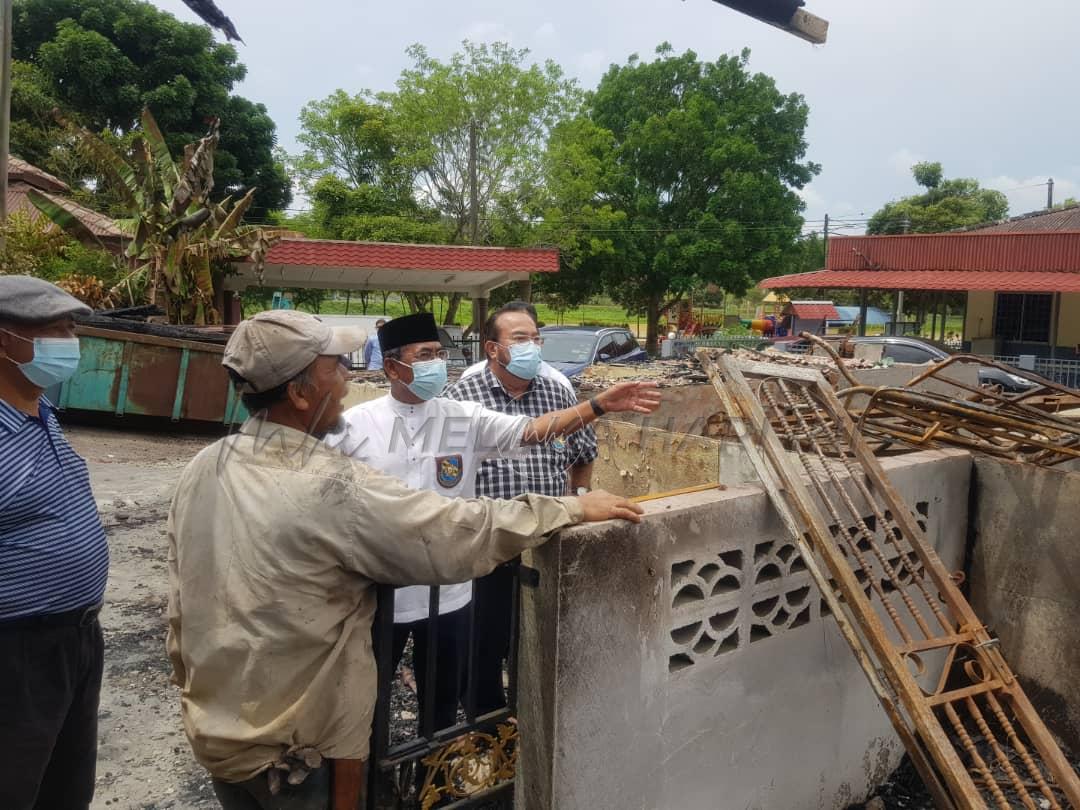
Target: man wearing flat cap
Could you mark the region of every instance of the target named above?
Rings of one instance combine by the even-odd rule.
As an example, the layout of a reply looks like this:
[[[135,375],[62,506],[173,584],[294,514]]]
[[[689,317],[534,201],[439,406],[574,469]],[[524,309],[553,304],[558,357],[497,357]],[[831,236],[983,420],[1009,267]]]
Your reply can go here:
[[[234,434],[204,449],[182,473],[169,517],[169,652],[181,697],[184,726],[196,757],[211,772],[215,791],[224,808],[354,808],[359,799],[376,695],[376,669],[371,644],[371,626],[376,604],[375,583],[438,585],[468,580],[544,541],[555,530],[584,520],[639,519],[640,506],[603,492],[579,498],[525,497],[508,502],[450,499],[412,488],[319,442],[340,423],[347,383],[341,356],[360,349],[365,335],[359,330],[333,329],[305,313],[280,310],[261,313],[239,325],[227,344],[223,361],[253,416]]]
[[[105,590],[109,560],[107,543],[90,486],[87,466],[66,440],[43,390],[67,380],[77,369],[80,350],[73,317],[91,313],[89,308],[53,284],[29,276],[0,276],[0,752],[0,806],[6,810],[37,808],[88,808],[94,792],[97,745],[97,715],[103,667],[103,641],[98,616]]]
[[[447,384],[447,353],[440,342],[437,324],[432,313],[422,312],[392,320],[379,329],[378,337],[383,357],[383,369],[391,385],[388,395],[353,407],[344,414],[345,430],[328,436],[328,442],[346,454],[404,482],[409,488],[427,490],[446,497],[474,498],[478,467],[489,458],[521,457],[526,448],[546,442],[558,441],[590,424],[597,416],[587,403],[533,418],[500,413],[470,402],[452,400],[439,396]],[[468,616],[473,584],[468,582],[440,587],[435,676],[434,730],[455,725],[469,638]],[[399,588],[395,593],[393,650],[395,662],[401,657],[410,633],[414,637],[413,654],[421,728],[425,726],[428,661],[429,587],[415,586]],[[615,385],[600,395],[604,411],[650,413],[658,407],[660,397],[655,383],[629,383]]]

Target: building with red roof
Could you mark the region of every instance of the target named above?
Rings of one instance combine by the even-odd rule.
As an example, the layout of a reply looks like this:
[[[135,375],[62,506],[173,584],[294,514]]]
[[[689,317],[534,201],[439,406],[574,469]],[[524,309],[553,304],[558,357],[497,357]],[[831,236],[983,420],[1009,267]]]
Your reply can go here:
[[[518,248],[448,245],[383,243],[297,238],[284,238],[269,249],[261,279],[250,261],[234,265],[236,272],[225,277],[225,310],[235,321],[237,308],[228,302],[235,292],[254,286],[362,291],[367,290],[389,290],[406,292],[461,293],[476,303],[475,316],[480,323],[486,318],[486,301],[493,290],[513,282],[528,282],[534,273],[554,273],[559,271],[559,250],[552,248]]]
[[[784,319],[786,333],[797,335],[804,331],[821,335],[825,334],[827,322],[840,320],[841,316],[831,301],[796,300],[788,303],[783,309],[781,313]]]
[[[967,348],[983,354],[1047,356],[1070,359],[1080,354],[1080,207],[1023,216],[958,233],[840,237],[830,238],[826,266],[823,270],[768,278],[759,285],[770,290],[787,289],[894,291],[896,301],[904,291],[958,292],[966,294],[962,341]]]
[[[8,156],[8,185],[6,199],[6,213],[23,212],[35,221],[45,216],[30,200],[29,194],[32,189],[52,203],[63,209],[75,219],[81,227],[80,241],[89,246],[104,247],[118,254],[123,250],[124,234],[117,224],[109,217],[79,204],[68,197],[71,192],[70,187],[57,177],[17,157]]]

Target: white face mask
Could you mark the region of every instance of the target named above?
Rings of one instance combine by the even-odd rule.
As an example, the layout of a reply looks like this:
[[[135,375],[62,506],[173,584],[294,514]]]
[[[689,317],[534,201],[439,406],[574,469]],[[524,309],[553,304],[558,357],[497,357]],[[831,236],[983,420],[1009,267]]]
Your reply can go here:
[[[68,338],[36,337],[32,339],[24,337],[8,330],[1,330],[13,337],[34,344],[34,359],[24,363],[18,363],[10,358],[5,358],[17,366],[29,382],[38,387],[44,389],[64,382],[74,375],[78,367],[81,354],[78,337]]]
[[[542,348],[529,340],[528,342],[511,344],[508,348],[510,356],[510,362],[504,366],[509,373],[522,380],[532,380],[537,376],[542,362]]]

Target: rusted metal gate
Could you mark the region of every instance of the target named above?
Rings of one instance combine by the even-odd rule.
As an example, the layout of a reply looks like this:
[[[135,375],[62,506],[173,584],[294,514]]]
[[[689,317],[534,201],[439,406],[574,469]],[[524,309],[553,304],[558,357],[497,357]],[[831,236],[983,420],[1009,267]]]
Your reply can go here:
[[[510,808],[513,804],[518,734],[515,720],[517,691],[517,645],[519,633],[519,595],[522,582],[531,583],[537,572],[514,561],[504,567],[513,575],[512,598],[509,613],[509,657],[507,663],[506,708],[479,715],[476,680],[480,644],[484,642],[477,630],[477,601],[475,597],[465,609],[468,613],[467,654],[457,723],[444,729],[435,726],[435,688],[428,689],[416,728],[405,735],[392,733],[395,692],[400,696],[402,687],[394,685],[397,666],[392,650],[394,586],[379,586],[377,611],[373,628],[373,643],[377,667],[378,686],[368,771],[367,810],[448,810],[460,808]],[[438,645],[439,588],[431,587],[429,596],[426,662],[426,683],[435,684],[439,668],[448,664],[437,655]]]
[[[825,601],[939,808],[970,810],[991,806],[1010,808],[1013,799],[1026,808],[1080,808],[1080,781],[1003,659],[996,640],[987,631],[925,537],[924,527],[897,493],[827,382],[816,369],[741,362],[703,350],[697,354],[718,392],[730,420],[781,517],[796,541]]]

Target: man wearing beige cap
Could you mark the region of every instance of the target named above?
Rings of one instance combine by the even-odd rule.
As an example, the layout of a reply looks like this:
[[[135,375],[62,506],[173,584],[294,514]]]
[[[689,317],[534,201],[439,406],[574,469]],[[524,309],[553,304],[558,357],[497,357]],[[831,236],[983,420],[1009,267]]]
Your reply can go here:
[[[169,522],[170,594],[168,648],[182,696],[183,721],[196,758],[211,772],[215,791],[224,808],[357,808],[376,693],[376,670],[371,645],[371,624],[375,609],[375,583],[438,585],[470,580],[544,541],[552,532],[574,523],[619,518],[637,522],[642,509],[626,500],[599,491],[576,499],[528,495],[511,501],[447,499],[431,492],[413,489],[316,441],[339,425],[347,382],[340,356],[359,349],[365,338],[360,330],[332,329],[312,316],[294,311],[271,311],[240,324],[227,345],[223,362],[254,415],[236,434],[205,448],[181,474]]]

